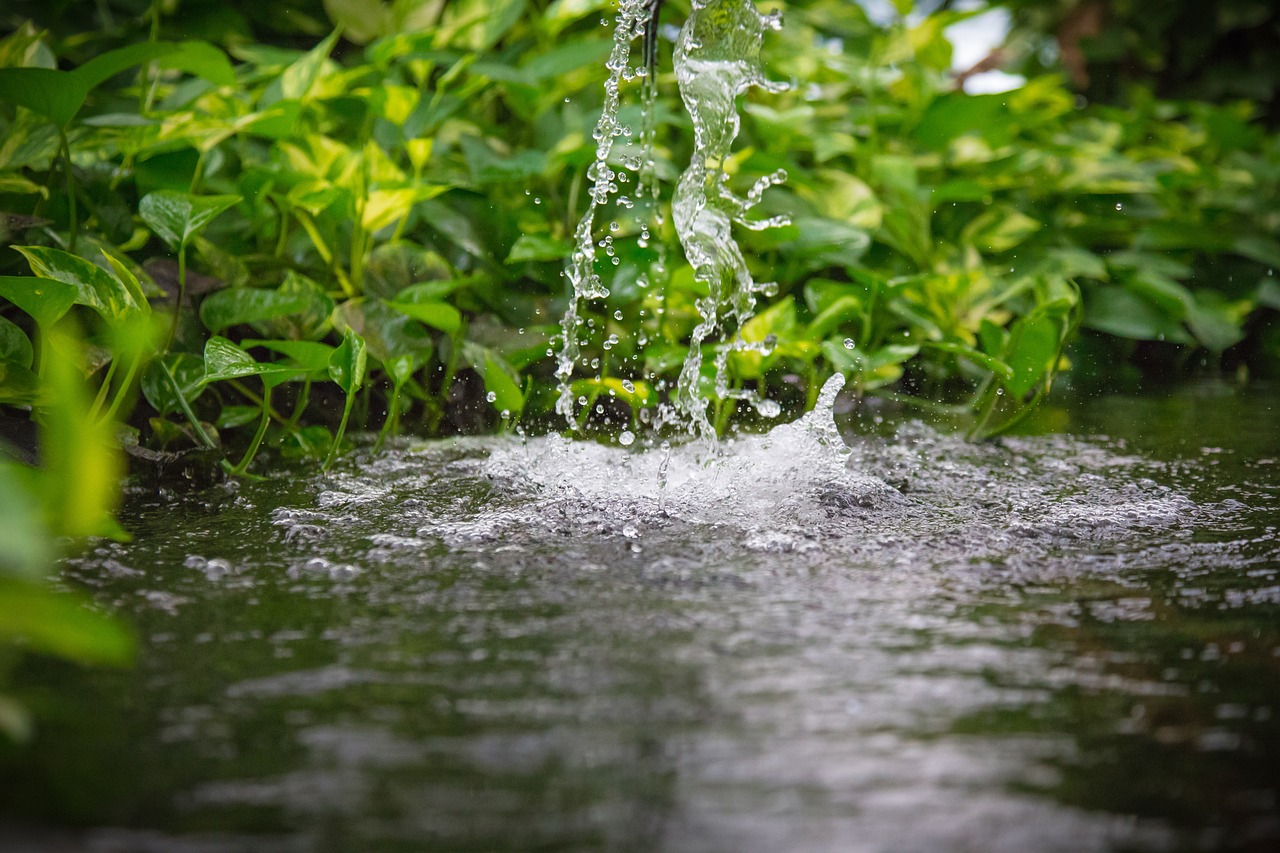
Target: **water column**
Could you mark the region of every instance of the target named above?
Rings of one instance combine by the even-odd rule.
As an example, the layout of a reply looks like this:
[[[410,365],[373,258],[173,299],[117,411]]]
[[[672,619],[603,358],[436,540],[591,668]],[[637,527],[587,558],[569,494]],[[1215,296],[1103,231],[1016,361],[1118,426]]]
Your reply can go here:
[[[728,357],[733,350],[761,349],[736,337],[742,324],[754,314],[757,294],[771,292],[775,285],[755,282],[731,230],[734,222],[756,231],[787,223],[783,217],[748,221],[746,214],[760,199],[764,190],[786,178],[782,171],[760,178],[744,198],[730,190],[724,166],[740,128],[735,98],[753,86],[773,92],[784,91],[787,85],[765,79],[760,59],[764,31],[781,27],[779,14],[760,15],[752,0],[694,0],[692,12],[681,30],[673,57],[680,94],[693,123],[695,149],[689,166],[680,178],[673,197],[673,224],[697,282],[707,288],[707,295],[695,303],[702,321],[694,328],[676,390],[675,405],[691,433],[714,439],[714,430],[707,417],[708,398],[702,391],[703,344],[717,334],[733,333],[734,340],[722,346],[716,361],[716,393],[719,398],[754,399],[754,392],[730,390],[726,376]]]
[[[584,300],[607,298],[609,292],[595,271],[596,249],[594,238],[596,212],[619,190],[617,174],[609,163],[615,140],[630,133],[618,120],[620,90],[623,83],[645,72],[629,66],[632,42],[644,33],[652,17],[652,0],[622,0],[615,25],[612,50],[607,62],[609,75],[606,80],[604,104],[593,134],[596,145],[596,157],[586,176],[591,183],[589,205],[574,232],[574,248],[564,273],[570,285],[570,302],[562,321],[562,346],[557,356],[556,374],[559,392],[555,411],[565,417],[571,429],[576,427],[574,399],[570,385],[575,364],[579,358],[578,329],[583,320],[579,313],[580,303]]]

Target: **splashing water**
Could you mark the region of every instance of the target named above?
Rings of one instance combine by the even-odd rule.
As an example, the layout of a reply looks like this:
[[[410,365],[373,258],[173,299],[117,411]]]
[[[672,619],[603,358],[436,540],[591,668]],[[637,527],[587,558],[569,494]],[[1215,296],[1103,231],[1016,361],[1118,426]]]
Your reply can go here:
[[[702,344],[717,332],[727,331],[731,321],[738,330],[754,313],[756,294],[773,292],[775,285],[755,282],[731,230],[733,222],[755,230],[786,224],[785,219],[748,220],[746,216],[768,187],[786,179],[783,170],[761,178],[743,198],[730,190],[724,165],[741,125],[734,98],[754,86],[778,93],[787,85],[766,80],[759,60],[764,31],[781,26],[778,14],[761,15],[750,0],[695,0],[692,12],[681,31],[675,51],[675,67],[681,95],[695,128],[695,149],[690,165],[679,180],[673,200],[673,223],[697,281],[707,287],[708,295],[696,303],[702,320],[693,332],[676,391],[676,408],[687,420],[689,430],[706,438],[715,438],[705,411],[709,401],[701,391]],[[736,338],[716,359],[716,393],[720,398],[751,397],[753,393],[729,390],[725,375],[729,351],[751,347]]]
[[[754,313],[756,294],[774,292],[775,285],[755,282],[731,230],[734,222],[756,231],[787,223],[784,217],[750,221],[747,216],[767,188],[786,179],[782,169],[757,181],[744,197],[731,191],[724,165],[741,126],[734,99],[754,86],[777,93],[787,86],[764,78],[760,55],[764,32],[782,26],[778,12],[761,15],[750,0],[696,0],[677,41],[674,64],[681,96],[695,127],[695,151],[673,194],[672,221],[697,282],[707,288],[707,295],[696,303],[702,321],[694,328],[673,401],[658,421],[681,420],[689,433],[714,440],[716,434],[705,413],[709,400],[701,389],[702,345],[718,333],[737,332]],[[605,102],[594,134],[597,158],[587,174],[592,184],[591,201],[575,232],[575,248],[564,273],[571,286],[570,303],[562,321],[562,347],[557,358],[558,399],[556,409],[573,429],[575,404],[570,382],[580,354],[578,327],[584,322],[578,311],[582,300],[607,298],[609,291],[595,271],[596,247],[594,234],[596,213],[619,190],[619,175],[608,162],[616,139],[631,134],[618,120],[621,85],[643,75],[641,149],[636,167],[639,200],[651,208],[650,218],[659,229],[663,223],[653,158],[656,80],[652,72],[656,0],[621,0],[605,86]],[[715,393],[719,399],[746,399],[767,406],[753,391],[730,388],[727,378],[728,356],[734,351],[768,349],[736,337],[715,356]],[[634,68],[628,65],[634,39],[645,37],[644,65]],[[644,222],[639,233],[642,247],[650,241],[649,222]],[[665,264],[660,239],[654,271],[660,272]],[[620,197],[617,202],[629,207],[631,201]]]
[[[592,185],[589,206],[575,229],[574,250],[564,271],[571,288],[569,305],[562,320],[562,346],[557,358],[556,376],[559,384],[559,395],[555,410],[574,426],[574,400],[570,384],[575,364],[579,358],[578,327],[583,321],[579,314],[579,305],[584,300],[605,298],[610,294],[595,271],[596,248],[594,240],[595,219],[598,209],[619,191],[618,174],[610,165],[609,159],[617,138],[630,135],[630,130],[619,122],[620,89],[623,83],[645,73],[645,68],[633,68],[629,65],[633,41],[644,34],[652,19],[651,0],[622,0],[617,17],[612,48],[607,64],[609,75],[605,83],[605,99],[593,136],[596,143],[596,157],[587,174]]]

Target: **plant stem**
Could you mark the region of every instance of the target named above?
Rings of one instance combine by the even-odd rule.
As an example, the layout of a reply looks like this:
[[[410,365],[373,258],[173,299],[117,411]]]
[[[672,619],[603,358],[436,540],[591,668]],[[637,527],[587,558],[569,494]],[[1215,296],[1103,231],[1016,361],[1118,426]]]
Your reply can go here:
[[[114,419],[135,377],[143,359],[139,352],[132,361],[126,373],[117,390],[111,405],[105,416],[106,421],[110,421]]]
[[[113,358],[109,365],[105,376],[94,401],[91,411],[91,418],[95,420],[105,402],[110,389],[111,382],[117,365],[117,360]]]
[[[261,411],[262,412],[258,428],[250,445],[241,461],[228,472],[233,476],[243,475],[258,451],[267,431],[270,421],[269,413],[271,409],[270,402],[271,391],[270,387],[264,387],[263,403]]]
[[[174,307],[174,311],[162,355],[168,353],[175,338],[181,310],[185,300],[186,278],[186,246],[185,242],[179,245],[178,258],[178,290]]]
[[[159,363],[162,370],[169,382],[172,390],[178,403],[179,407],[206,449],[214,449],[216,446],[205,430],[188,403],[167,363],[162,358]]]
[[[74,182],[71,157],[69,147],[69,141],[64,128],[59,127],[59,136],[63,162],[66,191],[68,202],[69,230],[68,251],[74,254],[76,249],[78,226],[78,211],[74,188]]]
[[[322,470],[327,472],[330,468],[335,460],[343,438],[352,409],[354,402],[354,394],[348,393],[345,400],[343,415],[326,459],[323,465]]]
[[[375,453],[381,450],[388,436],[398,425],[400,410],[400,400],[403,383],[393,385],[392,395],[388,408],[388,413],[375,443],[374,449]]]

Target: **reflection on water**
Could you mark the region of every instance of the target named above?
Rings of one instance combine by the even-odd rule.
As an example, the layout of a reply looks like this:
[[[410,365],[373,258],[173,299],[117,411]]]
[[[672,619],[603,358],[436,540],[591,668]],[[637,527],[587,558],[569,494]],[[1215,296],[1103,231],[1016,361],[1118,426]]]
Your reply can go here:
[[[330,478],[302,474],[190,494],[136,495],[129,512],[134,544],[100,546],[72,563],[71,574],[138,623],[145,649],[138,669],[121,675],[29,662],[22,675],[46,721],[35,750],[3,759],[1,848],[26,837],[76,850],[409,850],[574,849],[930,851],[1273,850],[1280,841],[1280,617],[1280,436],[1275,428],[1277,397],[1194,389],[1174,397],[1084,401],[1056,412],[1080,439],[1046,434],[973,447],[912,422],[837,443],[822,415],[766,435],[723,443],[713,460],[690,448],[623,448],[549,439],[459,441],[355,458]]]

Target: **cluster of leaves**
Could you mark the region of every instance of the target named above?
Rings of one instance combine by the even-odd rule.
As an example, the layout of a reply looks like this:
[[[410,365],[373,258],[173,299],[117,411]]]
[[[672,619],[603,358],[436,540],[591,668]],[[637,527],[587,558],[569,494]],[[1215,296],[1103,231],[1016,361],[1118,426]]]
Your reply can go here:
[[[1280,38],[1280,10],[1267,0],[1220,0],[1214,3],[1174,0],[1154,4],[1131,0],[1003,0],[1000,4],[1012,11],[1014,27],[1025,44],[1023,62],[1044,69],[1048,58],[1057,59],[1061,52],[1078,52],[1077,83],[1091,101],[1123,104],[1135,83],[1163,98],[1187,98],[1218,103],[1244,98],[1257,103],[1271,128],[1280,122],[1280,72],[1275,63],[1275,46]]]

